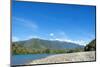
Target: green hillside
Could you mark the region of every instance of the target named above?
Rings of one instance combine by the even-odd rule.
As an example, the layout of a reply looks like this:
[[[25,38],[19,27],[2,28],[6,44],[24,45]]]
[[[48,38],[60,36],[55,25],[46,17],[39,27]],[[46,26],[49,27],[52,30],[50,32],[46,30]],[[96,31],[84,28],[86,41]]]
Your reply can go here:
[[[33,38],[28,40],[23,41],[13,42],[12,45],[12,53],[15,54],[30,54],[45,53],[64,53],[69,52],[67,53],[82,51],[84,46],[77,44],[68,42],[56,41],[52,41],[48,40],[38,39]]]

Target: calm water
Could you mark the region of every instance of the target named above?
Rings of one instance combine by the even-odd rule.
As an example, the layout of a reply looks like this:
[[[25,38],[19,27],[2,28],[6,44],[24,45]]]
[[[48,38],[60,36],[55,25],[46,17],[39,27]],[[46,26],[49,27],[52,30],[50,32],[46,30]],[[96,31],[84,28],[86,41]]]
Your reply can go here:
[[[13,65],[26,64],[32,61],[33,60],[34,60],[47,57],[48,56],[53,55],[51,54],[29,54],[27,55],[16,55],[12,56],[12,60],[11,61],[12,65]]]

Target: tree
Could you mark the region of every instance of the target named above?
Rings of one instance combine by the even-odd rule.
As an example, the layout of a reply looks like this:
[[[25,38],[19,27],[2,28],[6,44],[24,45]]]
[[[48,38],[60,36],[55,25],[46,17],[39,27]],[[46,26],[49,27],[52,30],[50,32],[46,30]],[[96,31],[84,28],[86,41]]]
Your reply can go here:
[[[90,43],[85,46],[84,50],[87,51],[95,51],[96,49],[96,39],[90,42]]]

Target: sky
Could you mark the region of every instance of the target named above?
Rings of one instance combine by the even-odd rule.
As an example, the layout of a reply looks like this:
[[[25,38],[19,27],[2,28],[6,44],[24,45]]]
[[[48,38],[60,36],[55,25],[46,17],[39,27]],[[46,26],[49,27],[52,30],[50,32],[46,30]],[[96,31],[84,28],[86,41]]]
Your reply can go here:
[[[91,41],[91,40],[95,39],[95,17],[96,10],[95,6],[88,6],[67,4],[53,4],[47,3],[31,2],[19,2],[13,1],[12,6],[12,41],[28,40],[29,39],[34,38],[38,38],[48,40],[55,40],[71,42],[77,43],[81,45],[85,45]]]

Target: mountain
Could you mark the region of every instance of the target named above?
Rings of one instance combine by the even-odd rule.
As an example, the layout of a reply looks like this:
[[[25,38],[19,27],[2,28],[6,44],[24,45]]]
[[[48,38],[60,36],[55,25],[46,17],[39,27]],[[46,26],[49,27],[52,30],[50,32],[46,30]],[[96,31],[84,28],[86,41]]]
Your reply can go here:
[[[84,49],[86,51],[95,51],[96,49],[96,39],[92,40],[89,44],[87,44]]]
[[[84,46],[77,44],[69,42],[58,41],[54,40],[56,41],[46,40],[33,38],[28,40],[23,41],[13,42],[13,44],[17,45],[30,49],[65,49],[78,48],[83,48]]]

